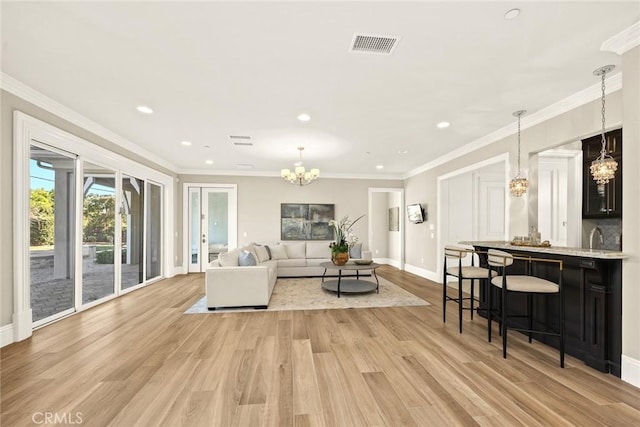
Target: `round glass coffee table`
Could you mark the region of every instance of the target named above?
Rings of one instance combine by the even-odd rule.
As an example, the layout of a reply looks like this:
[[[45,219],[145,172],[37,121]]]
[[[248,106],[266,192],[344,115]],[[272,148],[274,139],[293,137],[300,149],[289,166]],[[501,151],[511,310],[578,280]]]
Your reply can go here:
[[[324,262],[319,265],[325,269],[322,278],[322,287],[333,292],[337,292],[337,296],[340,297],[341,293],[362,293],[374,291],[379,292],[379,281],[376,274],[376,268],[380,267],[380,264],[373,263],[367,264],[357,264],[350,262],[342,266],[336,265],[331,262]],[[370,269],[376,282],[365,280],[360,280],[360,271],[366,271]],[[324,280],[328,270],[338,270],[338,280]],[[342,271],[356,271],[356,277],[354,280],[353,276],[343,277]]]

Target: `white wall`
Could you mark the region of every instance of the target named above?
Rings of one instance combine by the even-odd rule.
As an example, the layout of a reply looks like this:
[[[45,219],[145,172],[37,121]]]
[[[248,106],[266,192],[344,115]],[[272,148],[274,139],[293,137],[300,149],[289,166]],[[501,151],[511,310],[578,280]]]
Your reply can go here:
[[[637,282],[640,277],[640,220],[638,214],[640,210],[640,188],[637,184],[640,180],[640,105],[640,47],[636,47],[623,55],[623,102],[624,106],[623,149],[623,207],[622,250],[631,257],[623,262],[622,329],[622,378],[640,388],[640,311],[637,306],[640,301],[640,287]],[[609,101],[607,97],[607,116],[609,121]]]
[[[384,259],[388,258],[388,222],[387,217],[388,213],[387,208],[388,206],[387,193],[381,192],[373,192],[371,195],[371,204],[372,216],[370,219],[371,223],[371,236],[370,249],[374,259]]]
[[[219,176],[211,175],[179,175],[180,183],[228,183],[237,184],[238,208],[238,245],[244,245],[253,242],[280,242],[280,203],[323,203],[335,205],[335,214],[338,220],[347,214],[351,220],[363,215],[366,215],[352,228],[363,244],[363,249],[369,248],[368,235],[368,188],[376,187],[402,188],[403,181],[398,180],[329,179],[321,177],[308,186],[295,186],[278,177]],[[182,228],[180,228],[180,247],[177,253],[182,254]],[[386,207],[386,195],[383,203]]]

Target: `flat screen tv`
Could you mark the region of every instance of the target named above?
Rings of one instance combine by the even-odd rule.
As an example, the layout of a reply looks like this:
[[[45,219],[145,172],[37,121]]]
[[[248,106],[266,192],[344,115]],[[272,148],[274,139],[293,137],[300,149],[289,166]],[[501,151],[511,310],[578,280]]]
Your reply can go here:
[[[415,223],[420,223],[424,222],[425,218],[424,217],[424,212],[422,206],[419,204],[411,204],[407,206],[408,221]]]

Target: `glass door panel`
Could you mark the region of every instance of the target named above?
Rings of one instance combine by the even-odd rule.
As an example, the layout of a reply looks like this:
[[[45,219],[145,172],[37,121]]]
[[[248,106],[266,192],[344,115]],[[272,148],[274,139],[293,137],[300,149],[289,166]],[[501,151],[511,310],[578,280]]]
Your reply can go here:
[[[162,254],[162,186],[149,183],[148,188],[147,213],[146,256],[146,278],[147,280],[161,276],[162,272],[161,266]]]
[[[36,325],[45,323],[75,311],[74,266],[75,253],[74,249],[75,211],[75,158],[34,145],[30,146],[30,297],[33,321]]]
[[[216,189],[203,189],[203,201],[206,203],[203,207],[202,222],[202,230],[204,230],[202,237],[202,272],[206,269],[208,263],[217,258],[220,253],[228,251],[229,247],[229,233],[228,229],[229,217],[229,195],[227,191]]]
[[[145,184],[143,180],[128,176],[123,176],[122,181],[122,194],[120,211],[121,223],[121,289],[126,289],[135,286],[144,282],[144,251],[144,200]]]
[[[200,188],[189,188],[188,197],[189,221],[188,225],[189,235],[189,272],[200,272],[200,250],[201,246],[200,229],[201,210],[200,207]]]
[[[115,172],[90,163],[84,163],[83,188],[83,251],[88,252],[88,258],[83,257],[82,276],[82,303],[87,304],[115,293],[115,260],[121,249],[114,246],[115,236],[116,210],[116,185]]]

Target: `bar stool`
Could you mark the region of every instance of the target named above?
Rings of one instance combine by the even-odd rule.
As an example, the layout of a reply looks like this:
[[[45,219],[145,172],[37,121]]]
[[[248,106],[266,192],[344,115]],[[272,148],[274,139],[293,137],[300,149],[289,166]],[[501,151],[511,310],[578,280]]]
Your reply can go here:
[[[563,262],[560,260],[515,256],[507,252],[490,249],[487,258],[490,271],[497,272],[497,276],[491,278],[491,285],[501,289],[501,304],[498,311],[500,316],[503,351],[503,358],[507,358],[507,335],[509,329],[527,333],[531,344],[533,334],[559,336],[560,366],[564,369],[564,294],[562,282]],[[560,326],[560,332],[549,331],[549,327],[545,324],[545,330],[533,329],[532,295],[557,294],[559,298],[558,322]],[[508,319],[522,316],[508,315],[508,305],[510,293],[522,293],[527,295],[527,312],[525,316],[528,322],[527,328],[519,328],[509,324]],[[532,263],[554,263],[559,267],[558,284],[532,275]],[[515,260],[527,261],[527,275],[509,275],[506,268],[513,264]],[[488,324],[488,341],[491,342],[491,330],[493,313],[492,306],[492,292],[489,288],[488,297],[488,308],[487,312]]]
[[[445,250],[443,274],[443,322],[446,322],[446,304],[449,300],[458,303],[459,325],[459,332],[462,333],[462,316],[463,310],[471,310],[471,319],[473,319],[475,295],[475,280],[487,280],[490,275],[496,276],[498,274],[494,271],[474,265],[474,255],[475,251],[471,248],[455,246],[446,246]],[[456,298],[447,295],[447,276],[452,276],[458,278],[458,294]],[[462,284],[463,280],[471,280],[470,291],[470,297],[463,297],[462,290]],[[462,266],[462,259],[471,253],[471,266]],[[447,267],[447,259],[457,260],[457,266]],[[466,299],[470,301],[470,307],[464,307],[463,303]]]

